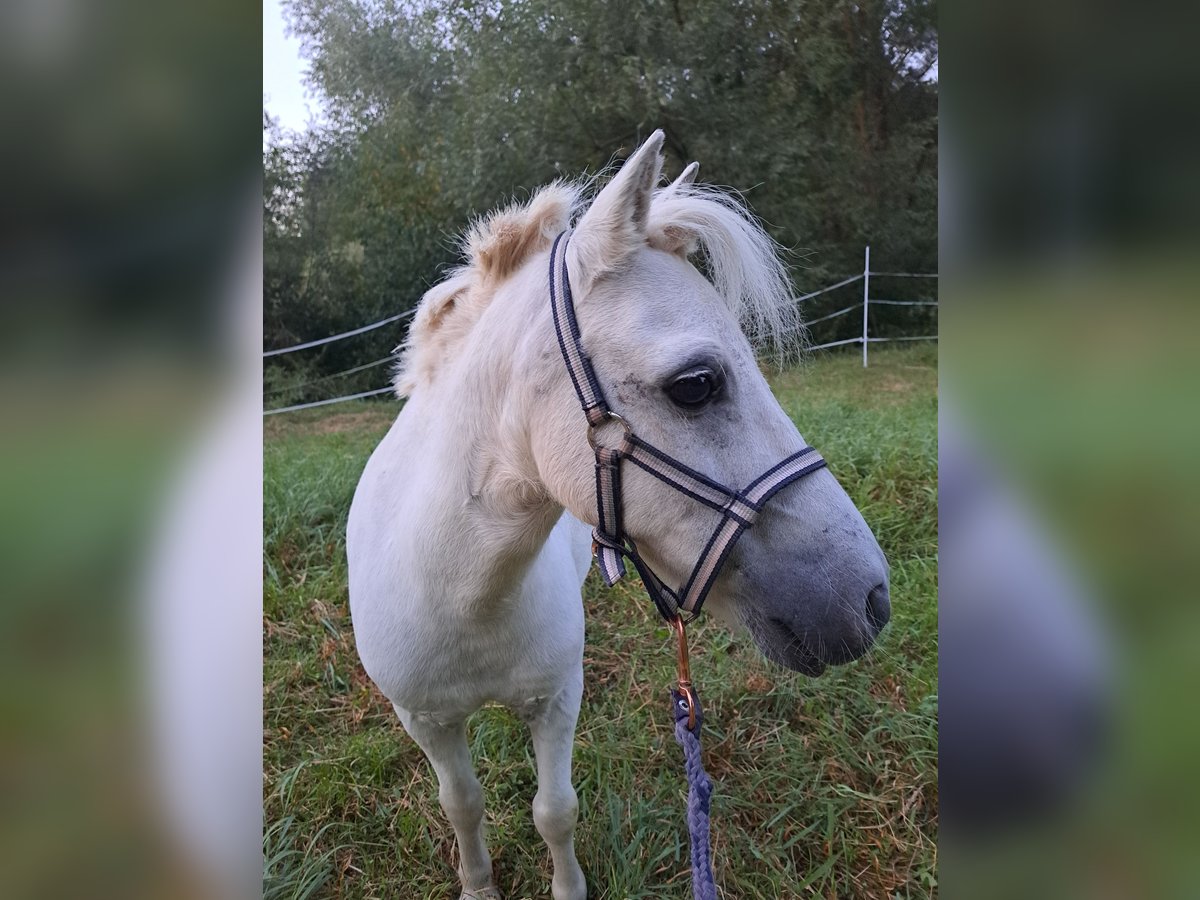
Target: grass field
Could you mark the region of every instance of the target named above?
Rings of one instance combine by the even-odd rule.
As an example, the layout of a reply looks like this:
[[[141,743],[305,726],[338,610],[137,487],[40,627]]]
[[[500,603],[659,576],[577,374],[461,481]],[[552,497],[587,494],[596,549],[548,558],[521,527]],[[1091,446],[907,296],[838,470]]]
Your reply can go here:
[[[868,657],[813,681],[769,665],[745,638],[703,622],[691,630],[692,670],[705,704],[704,762],[715,783],[712,832],[716,879],[724,898],[925,898],[937,894],[937,347],[875,349],[869,370],[855,353],[831,353],[771,378],[776,394],[861,509],[891,562],[893,619]],[[457,898],[453,833],[438,807],[436,782],[424,758],[363,672],[355,653],[347,604],[344,523],[361,466],[396,414],[395,403],[331,407],[271,418],[265,427],[264,769],[266,897]],[[594,899],[690,897],[684,804],[686,787],[665,691],[675,669],[669,635],[635,580],[606,591],[593,572],[584,588],[587,619],[584,698],[575,747],[575,782],[582,810],[575,843]],[[470,740],[486,796],[489,839],[498,885],[506,899],[549,897],[549,857],[533,825],[534,765],[526,728],[503,708],[486,708],[471,719]]]

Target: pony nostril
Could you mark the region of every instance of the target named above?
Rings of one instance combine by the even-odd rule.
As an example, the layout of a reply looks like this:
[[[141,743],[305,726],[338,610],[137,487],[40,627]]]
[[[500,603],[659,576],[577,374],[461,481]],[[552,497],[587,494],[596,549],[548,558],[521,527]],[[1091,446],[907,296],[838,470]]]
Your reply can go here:
[[[888,622],[890,618],[890,603],[888,586],[883,582],[871,589],[866,598],[866,612],[868,621],[877,634]]]

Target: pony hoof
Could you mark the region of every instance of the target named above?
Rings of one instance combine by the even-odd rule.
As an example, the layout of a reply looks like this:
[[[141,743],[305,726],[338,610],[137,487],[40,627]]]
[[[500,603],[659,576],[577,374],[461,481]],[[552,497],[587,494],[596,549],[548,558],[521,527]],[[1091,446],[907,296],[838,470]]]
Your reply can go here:
[[[502,896],[498,890],[493,886],[469,890],[465,890],[461,895],[459,900],[502,900]]]

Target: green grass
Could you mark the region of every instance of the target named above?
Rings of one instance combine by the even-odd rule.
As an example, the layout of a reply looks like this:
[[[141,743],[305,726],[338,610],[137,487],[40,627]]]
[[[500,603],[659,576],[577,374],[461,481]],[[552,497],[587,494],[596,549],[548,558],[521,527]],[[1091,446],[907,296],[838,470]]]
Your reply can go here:
[[[747,639],[703,622],[691,630],[692,669],[705,703],[704,761],[714,781],[712,836],[717,881],[725,898],[922,898],[936,895],[937,485],[937,347],[875,350],[868,371],[855,354],[824,354],[800,368],[771,377],[777,395],[806,438],[821,450],[877,535],[892,565],[893,620],[867,658],[811,681],[766,663]],[[265,452],[265,699],[264,796],[271,870],[264,883],[274,897],[457,898],[453,835],[438,806],[436,781],[426,761],[363,672],[355,654],[347,606],[343,524],[360,469],[395,415],[394,404],[361,404],[268,419]],[[665,691],[675,669],[669,636],[636,582],[605,591],[593,572],[584,588],[587,618],[586,685],[575,748],[575,781],[582,811],[575,841],[594,899],[690,897],[684,805],[686,787]],[[503,708],[484,708],[471,719],[470,740],[487,800],[489,839],[498,885],[508,899],[549,896],[550,861],[531,819],[535,769],[526,728]]]

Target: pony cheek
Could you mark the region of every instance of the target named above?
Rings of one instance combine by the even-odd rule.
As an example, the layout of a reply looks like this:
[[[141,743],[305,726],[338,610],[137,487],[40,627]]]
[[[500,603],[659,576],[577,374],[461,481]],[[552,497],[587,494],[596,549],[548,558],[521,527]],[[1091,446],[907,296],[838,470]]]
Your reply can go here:
[[[539,411],[530,434],[530,452],[536,479],[543,485],[545,493],[577,519],[593,527],[597,524],[595,494],[594,457],[586,442],[586,434],[574,417],[569,421],[560,421],[562,416],[552,413],[548,415]]]
[[[622,470],[622,503],[623,523],[627,534],[636,542],[639,552],[657,575],[674,589],[685,582],[718,519],[709,509],[663,484],[631,463],[624,463]],[[594,487],[588,502],[595,504]]]

